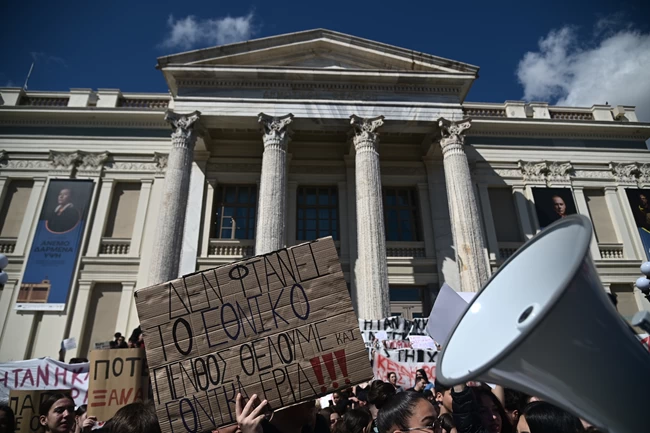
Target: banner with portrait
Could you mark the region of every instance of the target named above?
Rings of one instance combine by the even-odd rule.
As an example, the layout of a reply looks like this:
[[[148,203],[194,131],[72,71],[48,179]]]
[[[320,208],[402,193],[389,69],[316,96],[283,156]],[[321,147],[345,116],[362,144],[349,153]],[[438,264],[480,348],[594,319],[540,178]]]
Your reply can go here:
[[[570,188],[532,188],[538,222],[541,229],[545,228],[554,222],[569,215],[576,214],[576,205]]]
[[[52,180],[49,184],[27,261],[16,303],[16,310],[57,311],[64,311],[72,284],[82,239],[84,233],[94,185],[92,180]]]
[[[628,199],[635,222],[647,259],[650,260],[650,190],[644,189],[626,189]]]

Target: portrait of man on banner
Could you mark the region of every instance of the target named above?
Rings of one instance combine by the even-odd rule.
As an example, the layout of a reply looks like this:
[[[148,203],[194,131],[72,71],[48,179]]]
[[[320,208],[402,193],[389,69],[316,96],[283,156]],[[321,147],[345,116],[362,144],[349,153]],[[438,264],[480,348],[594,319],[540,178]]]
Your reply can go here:
[[[565,217],[576,213],[576,208],[572,193],[569,188],[533,188],[533,195],[535,203],[536,213],[541,230],[556,221]]]
[[[647,258],[650,260],[650,190],[640,189],[626,189],[628,199],[635,221],[636,226]]]
[[[52,180],[49,184],[27,261],[16,304],[16,309],[27,310],[60,311],[64,310],[73,281],[80,247],[86,225],[86,220],[94,185],[90,180]]]

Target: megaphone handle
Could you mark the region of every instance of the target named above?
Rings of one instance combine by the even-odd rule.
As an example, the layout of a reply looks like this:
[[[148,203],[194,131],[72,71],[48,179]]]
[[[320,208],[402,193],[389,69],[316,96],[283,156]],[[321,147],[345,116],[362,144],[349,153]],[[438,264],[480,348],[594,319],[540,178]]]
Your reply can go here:
[[[650,312],[646,310],[643,310],[636,313],[631,320],[631,324],[641,328],[650,334]]]

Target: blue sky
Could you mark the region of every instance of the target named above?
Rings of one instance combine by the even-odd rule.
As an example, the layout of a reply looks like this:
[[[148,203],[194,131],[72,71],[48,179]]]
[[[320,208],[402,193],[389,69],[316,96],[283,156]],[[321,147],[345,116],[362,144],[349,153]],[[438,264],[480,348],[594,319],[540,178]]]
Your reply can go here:
[[[480,66],[480,76],[467,100],[499,102],[518,99],[545,100],[567,104],[588,105],[594,103],[637,104],[646,121],[650,118],[650,2],[638,0],[602,1],[545,1],[479,2],[424,1],[380,2],[344,1],[302,2],[278,0],[271,2],[175,1],[128,1],[96,2],[80,1],[42,2],[28,1],[4,3],[0,8],[4,19],[0,34],[0,86],[22,86],[32,60],[37,60],[29,85],[30,90],[66,90],[70,88],[118,88],[124,91],[165,92],[166,88],[162,75],[155,67],[157,57],[191,48],[199,48],[237,39],[248,39],[322,27]]]

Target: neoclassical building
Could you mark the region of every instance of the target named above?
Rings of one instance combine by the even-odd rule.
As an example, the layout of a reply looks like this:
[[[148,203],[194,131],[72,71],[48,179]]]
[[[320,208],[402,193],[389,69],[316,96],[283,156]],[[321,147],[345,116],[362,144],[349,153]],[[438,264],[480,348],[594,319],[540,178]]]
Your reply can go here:
[[[160,57],[157,64],[169,87],[168,94],[123,93],[115,89],[72,89],[68,92],[23,91],[19,88],[0,88],[0,251],[9,257],[9,280],[0,293],[0,361],[57,355],[63,338],[75,337],[79,346],[65,357],[86,356],[94,344],[110,340],[115,331],[129,334],[139,323],[133,300],[134,290],[182,275],[324,236],[334,237],[356,309],[361,318],[378,318],[392,313],[410,318],[427,314],[443,281],[459,291],[476,291],[513,252],[555,218],[574,212],[590,217],[595,229],[590,251],[606,289],[618,295],[620,313],[627,317],[650,306],[633,284],[645,259],[644,234],[650,227],[644,188],[650,189],[650,154],[646,147],[650,126],[637,120],[633,106],[556,107],[540,102],[471,103],[464,100],[479,74],[476,66],[325,30],[313,30]],[[47,301],[55,286],[51,276],[28,279],[46,261],[70,265],[69,280],[56,304]],[[82,199],[73,186],[83,184],[89,194],[72,232],[52,229],[54,218]],[[79,236],[60,242],[52,239],[74,232]]]

